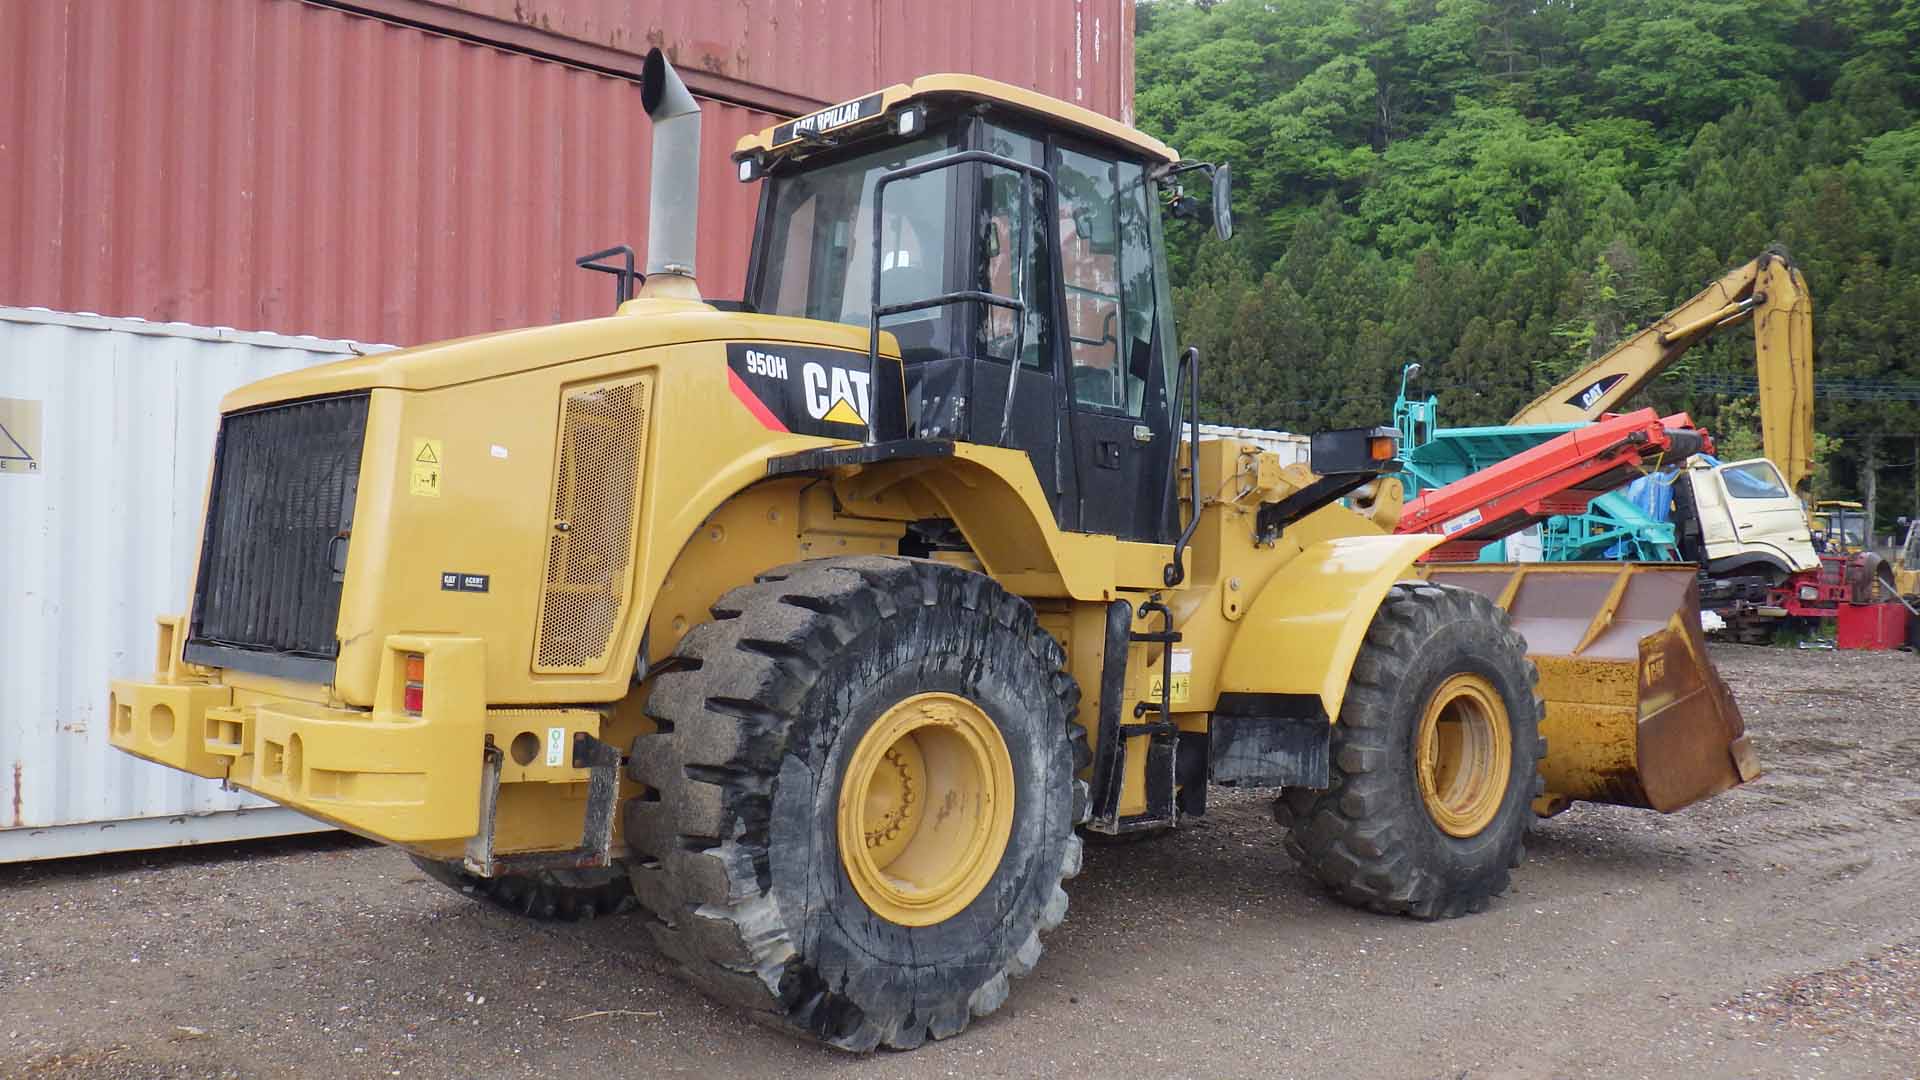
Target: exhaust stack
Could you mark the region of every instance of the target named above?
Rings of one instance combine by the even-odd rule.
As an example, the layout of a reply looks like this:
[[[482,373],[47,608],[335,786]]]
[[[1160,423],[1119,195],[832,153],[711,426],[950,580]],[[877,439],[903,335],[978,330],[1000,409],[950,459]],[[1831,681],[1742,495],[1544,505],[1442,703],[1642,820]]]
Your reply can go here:
[[[701,110],[659,48],[653,48],[644,59],[641,84],[642,103],[653,124],[648,239],[645,263],[645,279],[638,296],[700,299],[695,276]]]

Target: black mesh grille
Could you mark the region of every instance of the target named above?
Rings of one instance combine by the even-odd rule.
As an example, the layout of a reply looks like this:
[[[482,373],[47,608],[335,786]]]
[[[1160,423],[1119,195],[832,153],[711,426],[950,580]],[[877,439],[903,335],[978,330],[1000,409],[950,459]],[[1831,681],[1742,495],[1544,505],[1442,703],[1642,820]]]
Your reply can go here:
[[[369,398],[364,392],[227,415],[220,428],[189,645],[207,645],[330,662],[338,653],[336,630],[347,536],[351,526]]]

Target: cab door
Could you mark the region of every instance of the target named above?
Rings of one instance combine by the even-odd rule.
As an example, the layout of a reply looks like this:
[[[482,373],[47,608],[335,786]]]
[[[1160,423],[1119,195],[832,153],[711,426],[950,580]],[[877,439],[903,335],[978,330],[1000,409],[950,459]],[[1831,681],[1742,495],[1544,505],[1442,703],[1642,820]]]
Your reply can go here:
[[[1689,471],[1687,476],[1700,535],[1705,550],[1699,554],[1697,561],[1704,562],[1710,558],[1728,554],[1738,541],[1727,504],[1726,489],[1716,468],[1696,468]]]
[[[973,169],[972,224],[974,255],[968,288],[1021,301],[1026,307],[1023,315],[997,305],[975,304],[965,428],[972,442],[1008,446],[1026,451],[1061,527],[1073,528],[1078,505],[1058,378],[1051,229],[1047,228],[1052,207],[1046,186],[1011,170],[981,163]],[[995,118],[978,122],[977,146],[991,153],[1040,168],[1046,168],[1045,139]]]
[[[1157,208],[1142,166],[1087,147],[1056,142],[1051,157],[1057,200],[1064,343],[1074,462],[1078,480],[1079,530],[1139,541],[1164,541],[1169,532],[1167,471],[1173,442],[1168,399],[1172,356],[1164,266],[1158,252]]]

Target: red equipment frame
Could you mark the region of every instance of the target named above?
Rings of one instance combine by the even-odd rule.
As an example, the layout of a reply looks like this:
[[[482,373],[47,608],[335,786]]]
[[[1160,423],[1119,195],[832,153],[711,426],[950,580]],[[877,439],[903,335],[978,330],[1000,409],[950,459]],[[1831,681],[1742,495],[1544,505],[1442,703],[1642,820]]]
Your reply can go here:
[[[1683,412],[1663,418],[1651,408],[1611,415],[1411,500],[1404,508],[1395,532],[1440,534],[1449,539],[1424,556],[1424,562],[1472,562],[1483,547],[1551,516],[1585,512],[1592,500],[1618,488],[1669,460],[1678,462],[1695,453],[1713,451],[1712,439]]]

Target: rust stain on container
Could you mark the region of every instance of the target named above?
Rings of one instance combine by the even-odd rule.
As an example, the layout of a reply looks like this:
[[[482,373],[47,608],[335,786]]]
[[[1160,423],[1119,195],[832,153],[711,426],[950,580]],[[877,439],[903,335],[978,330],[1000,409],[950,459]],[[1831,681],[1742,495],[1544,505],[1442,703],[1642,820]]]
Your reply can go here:
[[[955,71],[982,75],[1035,89],[1119,118],[1131,114],[1133,0],[749,0],[689,4],[681,0],[430,0],[429,6],[537,28],[554,36],[599,46],[644,51],[648,44],[665,47],[676,64],[828,101],[844,100],[885,84],[935,72]]]
[[[13,767],[12,826],[18,827],[24,824],[23,809],[23,761],[15,760]]]
[[[836,101],[928,71],[969,71],[1027,86],[1125,118],[1132,109],[1132,0],[958,0],[933,6],[901,0],[753,0],[694,4],[654,0],[362,0],[380,19],[300,0],[171,0],[164,4],[0,2],[0,32],[16,61],[0,70],[0,268],[0,303],[406,344],[605,313],[613,300],[606,278],[576,270],[573,257],[619,242],[645,243],[650,131],[635,82],[586,59],[558,62],[576,42],[637,57],[656,42],[716,82],[705,109],[699,258],[703,291],[717,298],[740,296],[758,187],[736,183],[727,155],[738,138],[783,117],[738,101]]]

